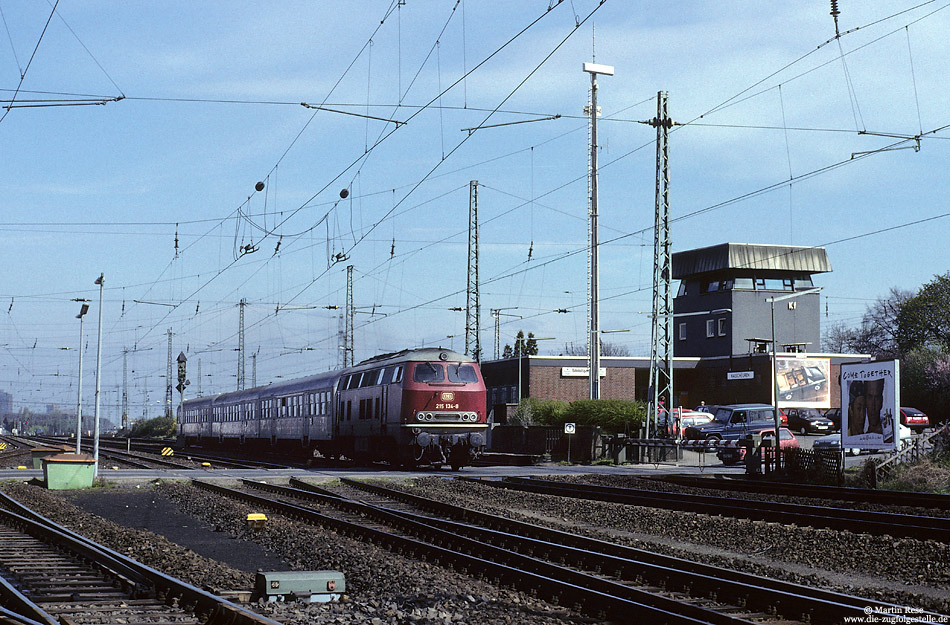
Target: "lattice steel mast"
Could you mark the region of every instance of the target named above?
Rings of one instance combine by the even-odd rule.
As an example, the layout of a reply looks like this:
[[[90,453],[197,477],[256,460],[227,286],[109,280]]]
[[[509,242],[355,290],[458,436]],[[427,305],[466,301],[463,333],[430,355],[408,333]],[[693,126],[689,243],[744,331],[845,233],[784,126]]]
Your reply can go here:
[[[238,354],[237,390],[244,390],[246,385],[245,348],[245,309],[247,302],[245,298],[241,298],[239,306],[240,311],[239,313]]]
[[[346,301],[344,343],[344,367],[349,367],[354,365],[354,320],[355,312],[353,298],[353,265],[347,265]]]
[[[465,353],[481,363],[480,328],[479,273],[479,232],[478,209],[478,180],[471,180],[470,185],[468,263],[466,299]]]
[[[665,402],[667,409],[673,409],[673,331],[671,245],[669,215],[669,156],[668,133],[673,121],[668,117],[667,92],[661,90],[658,94],[657,116],[649,123],[657,129],[656,153],[657,157],[654,258],[651,357],[648,406],[647,437],[656,434],[656,417],[661,400]]]
[[[122,429],[127,431],[129,428],[128,405],[128,377],[127,356],[130,349],[126,348],[123,351],[123,380],[121,402],[121,425]]]
[[[165,412],[165,416],[169,418],[172,417],[173,387],[172,378],[173,380],[173,364],[172,341],[173,332],[171,328],[167,329],[168,350],[166,375]]]

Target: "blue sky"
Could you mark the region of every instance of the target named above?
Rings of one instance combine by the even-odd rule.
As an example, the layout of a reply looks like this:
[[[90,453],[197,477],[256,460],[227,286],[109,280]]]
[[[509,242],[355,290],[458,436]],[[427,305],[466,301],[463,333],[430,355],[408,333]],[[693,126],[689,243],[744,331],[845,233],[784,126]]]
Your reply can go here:
[[[616,75],[600,79],[601,326],[634,355],[648,355],[655,167],[655,129],[642,123],[655,115],[657,91],[666,90],[676,128],[669,139],[674,252],[728,241],[826,246],[834,271],[815,279],[822,287],[823,323],[856,323],[867,305],[894,287],[913,289],[948,270],[946,194],[950,10],[945,2],[842,2],[837,41],[828,2],[758,3],[684,1],[662,10],[645,3],[583,0],[518,2],[229,2],[59,2],[51,20],[52,3],[0,0],[0,99],[15,105],[0,121],[3,257],[0,387],[14,394],[17,408],[75,404],[78,362],[77,296],[95,300],[85,324],[84,407],[89,414],[93,399],[99,273],[104,273],[103,414],[114,418],[122,376],[122,351],[128,350],[131,417],[159,415],[164,394],[168,328],[174,332],[173,352],[186,351],[194,394],[200,360],[202,393],[234,389],[239,301],[245,297],[246,351],[257,352],[258,383],[334,368],[339,358],[339,310],[345,303],[346,265],[354,265],[356,359],[420,344],[464,348],[464,314],[449,309],[465,305],[469,180],[480,181],[482,343],[488,357],[494,349],[490,308],[506,308],[502,345],[520,329],[555,339],[541,343],[543,354],[586,342],[587,124],[582,114],[590,85],[585,60],[616,66]]]

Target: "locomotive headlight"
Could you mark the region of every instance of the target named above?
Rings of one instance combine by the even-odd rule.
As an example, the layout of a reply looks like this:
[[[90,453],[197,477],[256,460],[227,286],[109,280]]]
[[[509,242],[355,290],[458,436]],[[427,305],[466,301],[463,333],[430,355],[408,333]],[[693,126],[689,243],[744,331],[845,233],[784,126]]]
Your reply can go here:
[[[418,413],[417,413],[416,417],[418,421],[422,421],[426,418],[425,417],[424,413],[420,412]]]
[[[425,418],[426,421],[432,421],[433,417],[432,413],[426,413]]]

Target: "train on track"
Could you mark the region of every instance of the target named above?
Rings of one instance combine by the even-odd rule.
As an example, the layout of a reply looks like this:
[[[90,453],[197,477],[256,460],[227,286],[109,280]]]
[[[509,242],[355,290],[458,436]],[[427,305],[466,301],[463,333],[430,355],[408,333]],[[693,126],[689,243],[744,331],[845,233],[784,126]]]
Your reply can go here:
[[[178,445],[231,448],[244,447],[258,450],[281,449],[311,453],[314,449],[327,458],[347,457],[361,463],[386,460],[392,465],[448,465],[455,469],[468,465],[485,446],[489,429],[485,385],[478,363],[465,355],[439,348],[421,348],[376,356],[349,368],[243,390],[185,400],[177,415]]]

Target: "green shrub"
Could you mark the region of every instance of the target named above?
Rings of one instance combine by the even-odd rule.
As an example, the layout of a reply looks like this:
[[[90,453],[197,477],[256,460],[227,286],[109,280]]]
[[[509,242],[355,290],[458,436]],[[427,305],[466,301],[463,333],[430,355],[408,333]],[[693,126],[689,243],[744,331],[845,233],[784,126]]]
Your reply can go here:
[[[151,419],[137,422],[128,436],[140,438],[172,438],[176,436],[176,420],[172,417],[159,417]]]
[[[523,426],[536,425],[557,425],[564,422],[562,416],[569,406],[567,402],[552,400],[544,400],[532,398],[523,398],[509,423]]]
[[[573,422],[579,425],[598,426],[604,431],[610,433],[634,433],[639,430],[645,418],[646,408],[643,402],[620,400],[600,399],[602,400],[581,400],[570,403],[564,412],[560,422]]]

